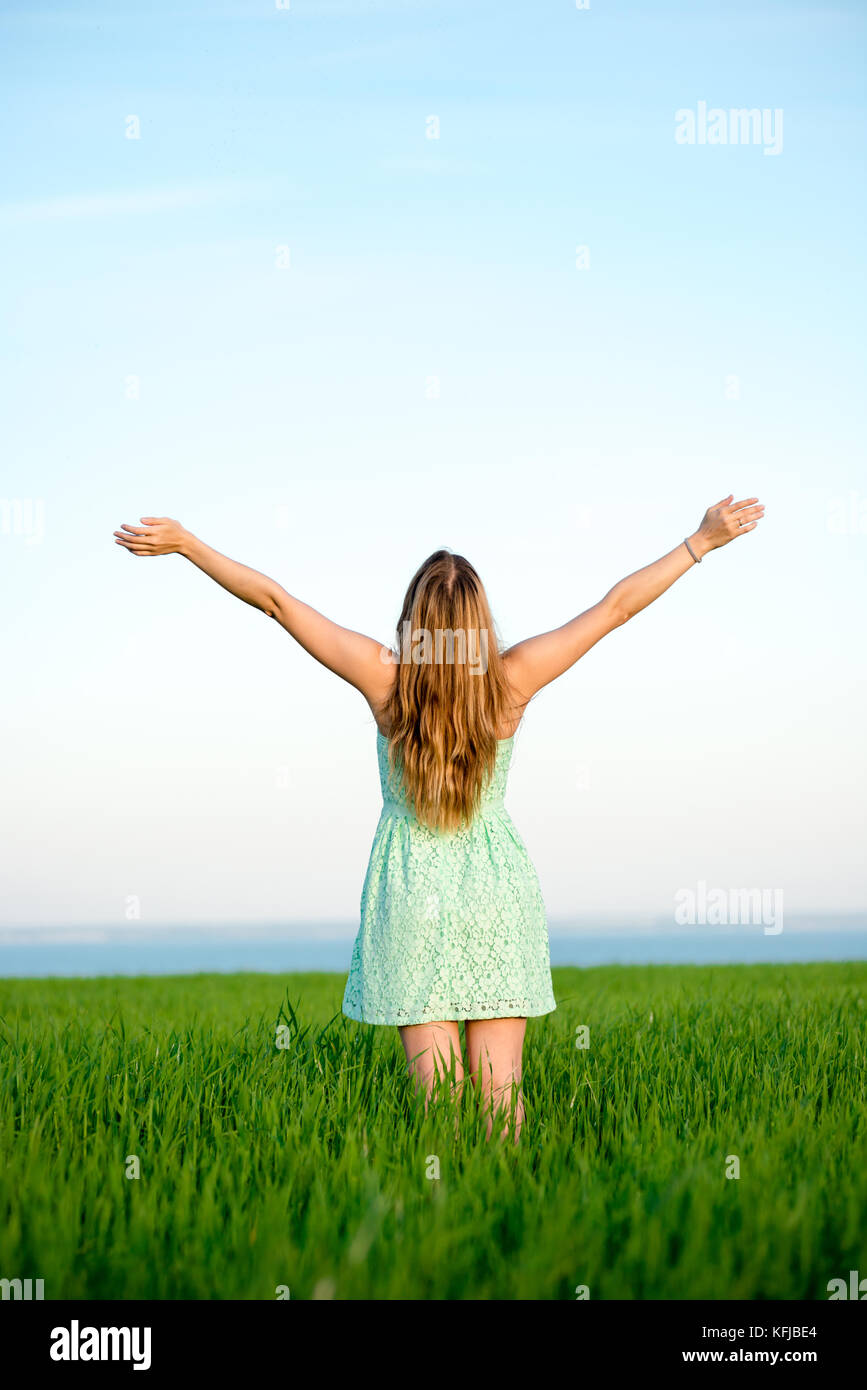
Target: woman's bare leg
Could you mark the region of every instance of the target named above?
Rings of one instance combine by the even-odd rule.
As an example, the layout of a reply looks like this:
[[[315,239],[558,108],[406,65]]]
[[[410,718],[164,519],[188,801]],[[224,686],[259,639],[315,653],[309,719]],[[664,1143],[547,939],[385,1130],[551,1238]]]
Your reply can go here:
[[[517,1144],[524,1117],[524,1109],[521,1091],[523,1045],[527,1018],[504,1018],[485,1020],[468,1020],[466,1024],[467,1062],[469,1073],[481,1096],[481,1102],[488,1115],[487,1138],[491,1137],[496,1115],[506,1122],[498,1137],[505,1139],[512,1131]]]
[[[427,1109],[431,1091],[438,1079],[453,1068],[453,1094],[459,1094],[464,1078],[464,1069],[459,1024],[453,1020],[426,1024],[408,1025],[399,1028],[410,1072],[417,1091],[425,1093],[425,1109]]]

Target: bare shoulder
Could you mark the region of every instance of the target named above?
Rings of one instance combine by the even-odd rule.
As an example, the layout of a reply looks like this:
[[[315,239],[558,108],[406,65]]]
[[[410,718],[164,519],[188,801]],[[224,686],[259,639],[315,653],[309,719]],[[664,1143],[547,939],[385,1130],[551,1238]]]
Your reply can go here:
[[[509,694],[509,706],[505,723],[499,734],[499,738],[510,738],[518,729],[534,691],[522,689],[522,679],[519,666],[515,661],[513,655],[515,648],[511,648],[503,654],[502,663]]]
[[[564,673],[603,637],[627,620],[609,594],[603,600],[557,628],[523,639],[505,653],[503,659],[510,681],[518,696],[526,703],[543,687]]]
[[[396,669],[385,667],[374,688],[367,692],[367,699],[378,730],[385,738],[389,737],[386,712],[396,681]]]

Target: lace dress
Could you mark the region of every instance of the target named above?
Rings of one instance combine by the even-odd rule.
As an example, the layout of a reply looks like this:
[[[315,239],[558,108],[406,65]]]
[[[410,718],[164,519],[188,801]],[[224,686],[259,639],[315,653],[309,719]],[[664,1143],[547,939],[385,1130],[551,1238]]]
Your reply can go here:
[[[552,987],[546,914],[536,871],[503,802],[514,737],[500,741],[494,773],[473,823],[458,831],[436,831],[419,823],[404,799],[399,768],[389,769],[387,739],[377,730],[377,746],[383,803],[361,896],[361,918],[343,1001],[343,1013],[352,1019],[375,1024],[409,1025],[430,1021],[539,1016],[557,1009]]]

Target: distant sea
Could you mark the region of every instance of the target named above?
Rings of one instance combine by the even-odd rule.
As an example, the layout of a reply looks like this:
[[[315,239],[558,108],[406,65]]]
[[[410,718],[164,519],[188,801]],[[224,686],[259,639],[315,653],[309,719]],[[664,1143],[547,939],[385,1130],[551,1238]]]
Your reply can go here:
[[[248,971],[274,973],[315,971],[347,973],[356,930],[349,923],[207,924],[144,927],[140,921],[122,925],[34,926],[0,927],[0,977],[147,975]],[[867,960],[867,912],[856,914],[790,917],[779,935],[765,935],[762,926],[673,926],[670,919],[642,922],[623,919],[604,921],[598,918],[549,922],[552,964],[585,967],[615,964],[692,964]]]

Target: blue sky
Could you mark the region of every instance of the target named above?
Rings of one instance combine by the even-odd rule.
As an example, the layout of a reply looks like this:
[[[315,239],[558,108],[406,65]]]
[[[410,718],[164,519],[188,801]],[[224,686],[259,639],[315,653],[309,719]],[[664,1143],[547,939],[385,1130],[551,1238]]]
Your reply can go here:
[[[405,585],[420,559],[442,543],[467,554],[482,572],[506,643],[564,621],[697,527],[704,508],[732,490],[767,503],[760,530],[714,555],[534,701],[516,746],[508,804],[538,866],[550,914],[666,911],[684,885],[783,887],[788,913],[864,909],[864,619],[867,494],[864,460],[864,8],[858,5],[618,4],[294,3],[283,11],[263,4],[4,6],[0,14],[5,121],[0,229],[4,261],[2,362],[5,444],[0,486],[7,748],[4,759],[2,911],[8,923],[121,921],[128,896],[140,897],[143,922],[354,918],[379,802],[373,725],[362,698],[313,663],[267,620],[234,601],[178,557],[140,563],[113,546],[112,529],[147,514],[168,515],[344,623],[389,641]],[[676,143],[675,111],[708,107],[782,110],[783,149]]]

